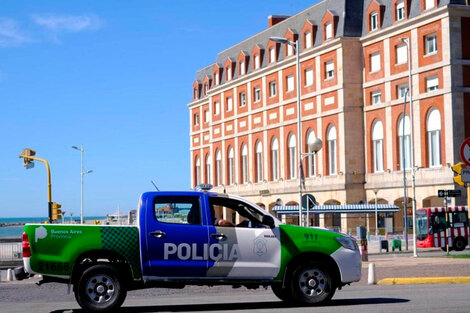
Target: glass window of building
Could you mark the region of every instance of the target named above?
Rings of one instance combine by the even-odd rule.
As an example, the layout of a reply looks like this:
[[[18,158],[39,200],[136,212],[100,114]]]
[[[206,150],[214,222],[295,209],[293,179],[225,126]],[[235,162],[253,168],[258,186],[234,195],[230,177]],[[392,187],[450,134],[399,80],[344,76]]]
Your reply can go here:
[[[425,36],[426,51],[426,55],[437,53],[438,48],[437,43],[437,36],[434,32],[434,34],[432,34]]]
[[[263,178],[263,171],[262,152],[262,145],[261,141],[258,141],[256,144],[256,181],[258,182],[262,182]]]
[[[259,102],[261,99],[261,92],[259,87],[255,87],[254,90],[254,100],[255,102]]]
[[[259,69],[260,67],[260,58],[259,54],[256,54],[254,57],[255,69]]]
[[[370,27],[371,31],[378,29],[378,13],[376,12],[372,12],[370,16]]]
[[[328,163],[329,175],[336,175],[337,173],[337,167],[336,148],[336,144],[337,140],[336,129],[334,126],[330,126],[327,133],[328,151]]]
[[[270,59],[270,63],[272,63],[276,62],[276,57],[275,48],[273,47],[272,46],[269,50]]]
[[[316,162],[315,157],[313,154],[315,152],[313,148],[313,145],[316,138],[315,133],[312,129],[308,134],[307,138],[308,152],[309,153],[308,158],[308,176],[310,177],[314,177],[315,175]]]
[[[401,1],[397,3],[396,8],[396,17],[397,21],[403,20],[405,16],[405,6],[404,1]]]
[[[399,99],[404,99],[406,94],[407,94],[408,86],[407,84],[397,85],[397,95]]]
[[[330,79],[334,77],[334,62],[332,61],[328,61],[330,62],[326,62],[325,67],[325,79]]]
[[[292,75],[287,76],[287,80],[286,78],[287,84],[286,83],[287,90],[285,91],[289,92],[294,91],[294,76]]]
[[[410,128],[410,124],[409,117],[401,115],[398,125],[399,149],[399,158],[400,170],[407,169],[411,169],[411,151]]]
[[[242,176],[242,183],[246,184],[247,182],[248,184],[248,150],[246,145],[245,144],[242,146],[241,153],[241,158]]]
[[[206,174],[205,180],[207,184],[211,184],[212,183],[211,178],[211,159],[210,155],[207,155],[206,160],[206,170],[205,174]]]
[[[434,77],[430,77],[426,78],[426,91],[428,92],[436,90],[439,88],[439,80],[437,76],[432,76]]]
[[[396,45],[396,64],[402,64],[407,63],[408,59],[407,47],[406,44]]]
[[[435,7],[435,0],[425,0],[425,10],[427,10]]]
[[[197,159],[196,157],[195,167],[196,185],[197,185],[201,184],[201,166],[199,156]]]
[[[332,24],[330,22],[325,24],[325,39],[327,40],[332,38],[333,36]]]
[[[428,151],[428,157],[429,167],[436,167],[441,165],[441,140],[440,136],[441,132],[441,120],[439,111],[434,108],[428,113],[427,122],[427,129]]]
[[[371,98],[373,106],[374,105],[380,104],[382,103],[381,96],[381,91],[379,90],[380,91],[375,91],[371,93]]]
[[[228,112],[232,111],[233,107],[232,97],[227,97],[226,100],[226,105],[227,103],[226,109]]]
[[[273,81],[269,83],[270,97],[272,97],[276,96],[277,92],[277,86],[275,81]]]
[[[221,164],[221,159],[222,157],[221,152],[222,151],[218,150],[216,152],[216,180],[215,185],[219,186],[221,185],[221,181],[222,175],[221,176],[222,171]]]
[[[228,183],[229,185],[233,185],[234,183],[234,153],[232,147],[229,147],[228,152]]]
[[[288,150],[289,156],[288,154],[289,160],[289,178],[291,179],[295,179],[296,177],[296,136],[293,134],[291,134],[288,141]]]
[[[311,68],[309,68],[305,70],[305,86],[312,86],[313,84],[313,69]]]
[[[372,72],[376,72],[380,70],[381,68],[381,58],[380,53],[377,52],[370,55],[370,71]]]
[[[378,120],[373,124],[372,131],[373,154],[373,160],[374,172],[382,172],[384,171],[383,162],[383,126],[382,121]]]
[[[311,48],[312,44],[312,33],[310,31],[306,31],[308,32],[305,32],[305,49],[307,49]]]
[[[279,145],[278,141],[276,137],[275,136],[272,140],[271,145],[271,164],[272,176],[272,180],[275,181],[279,180]]]
[[[242,92],[241,91],[240,96],[239,106],[242,107],[246,106],[246,96],[245,92]]]

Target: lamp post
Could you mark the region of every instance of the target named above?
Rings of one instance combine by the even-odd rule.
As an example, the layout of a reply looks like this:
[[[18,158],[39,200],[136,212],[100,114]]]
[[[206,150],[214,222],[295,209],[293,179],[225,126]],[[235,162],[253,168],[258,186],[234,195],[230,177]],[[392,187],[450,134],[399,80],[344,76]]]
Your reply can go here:
[[[378,234],[378,208],[377,199],[377,195],[379,191],[378,189],[374,189],[373,191],[375,195],[375,235],[377,238]]]
[[[414,138],[413,107],[412,81],[411,60],[411,45],[409,37],[399,38],[407,46],[408,68],[408,74],[409,84],[408,89],[410,108],[410,152],[411,156],[410,160],[412,180],[411,182],[412,186],[412,216],[413,238],[413,256],[417,258],[416,233],[416,197],[415,174],[416,172],[414,156]],[[406,232],[406,249],[408,250],[408,235]],[[404,105],[406,109],[406,95]]]
[[[296,86],[297,100],[297,115],[298,119],[297,126],[298,148],[297,146],[298,158],[298,167],[299,189],[299,226],[302,226],[302,181],[303,177],[302,162],[302,135],[301,128],[301,106],[300,83],[300,74],[299,41],[297,40],[293,42],[283,37],[274,37],[274,36],[269,39],[277,43],[283,44],[287,44],[291,46],[295,49],[296,53],[296,78],[297,82]]]
[[[84,153],[83,144],[82,144],[79,149],[77,146],[72,146],[73,149],[80,151],[81,155],[81,174],[80,172],[81,178],[81,223],[82,225],[84,221],[83,209],[84,199],[84,175],[91,173],[94,170],[90,170],[84,171],[83,165]]]

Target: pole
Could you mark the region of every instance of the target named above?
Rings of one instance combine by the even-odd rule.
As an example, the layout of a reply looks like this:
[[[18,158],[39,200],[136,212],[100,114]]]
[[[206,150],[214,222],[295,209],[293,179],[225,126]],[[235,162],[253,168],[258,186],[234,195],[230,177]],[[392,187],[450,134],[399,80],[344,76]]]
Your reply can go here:
[[[297,113],[298,121],[297,125],[298,145],[298,165],[299,187],[299,226],[302,226],[302,184],[302,134],[301,129],[302,131],[301,120],[301,106],[300,83],[300,70],[299,43],[298,38],[294,44],[296,52],[296,64],[297,88],[296,86],[297,92]],[[308,207],[308,202],[307,205]]]
[[[409,85],[408,89],[409,91],[410,113],[410,148],[411,158],[412,192],[412,211],[413,243],[413,257],[417,257],[416,234],[416,200],[415,175],[416,171],[415,167],[414,144],[414,117],[413,98],[413,94],[412,90],[413,86],[412,82],[411,61],[411,44],[410,39],[407,40],[408,66]]]
[[[405,242],[405,250],[408,251],[408,232],[407,209],[407,201],[408,203],[407,195],[406,172],[406,168],[405,145],[405,124],[406,110],[406,106],[408,91],[405,93],[404,106],[403,120],[402,133],[402,161],[403,173],[404,195],[404,203],[403,201],[404,209],[403,207],[404,213],[404,225],[403,229]]]
[[[447,217],[448,211],[448,198],[446,197],[444,198],[445,208],[445,221],[446,225],[445,226],[445,242],[447,255],[449,255],[449,246],[448,241],[449,237],[448,230],[448,215]]]
[[[377,196],[378,190],[374,190],[375,196],[375,235],[377,238],[378,234],[378,215],[377,200]]]
[[[85,223],[84,222],[84,218],[83,214],[84,214],[83,210],[84,194],[84,169],[83,165],[84,161],[84,153],[83,144],[81,144],[80,153],[81,151],[81,220],[81,224]]]

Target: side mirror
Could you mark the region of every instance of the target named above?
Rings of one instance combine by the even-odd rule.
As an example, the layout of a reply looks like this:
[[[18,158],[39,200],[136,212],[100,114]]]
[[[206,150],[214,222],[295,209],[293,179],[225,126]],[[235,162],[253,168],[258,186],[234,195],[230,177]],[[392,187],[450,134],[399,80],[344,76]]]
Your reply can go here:
[[[262,224],[263,224],[270,227],[270,228],[274,228],[275,224],[275,222],[273,218],[271,216],[267,215],[263,215],[262,220]]]

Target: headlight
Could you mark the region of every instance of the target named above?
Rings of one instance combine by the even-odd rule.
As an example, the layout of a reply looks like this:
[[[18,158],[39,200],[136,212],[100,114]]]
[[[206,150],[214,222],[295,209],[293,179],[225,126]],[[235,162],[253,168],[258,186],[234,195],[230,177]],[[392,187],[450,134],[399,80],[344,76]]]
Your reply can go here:
[[[352,250],[358,250],[358,246],[355,239],[351,237],[336,237],[336,239],[344,248]]]

